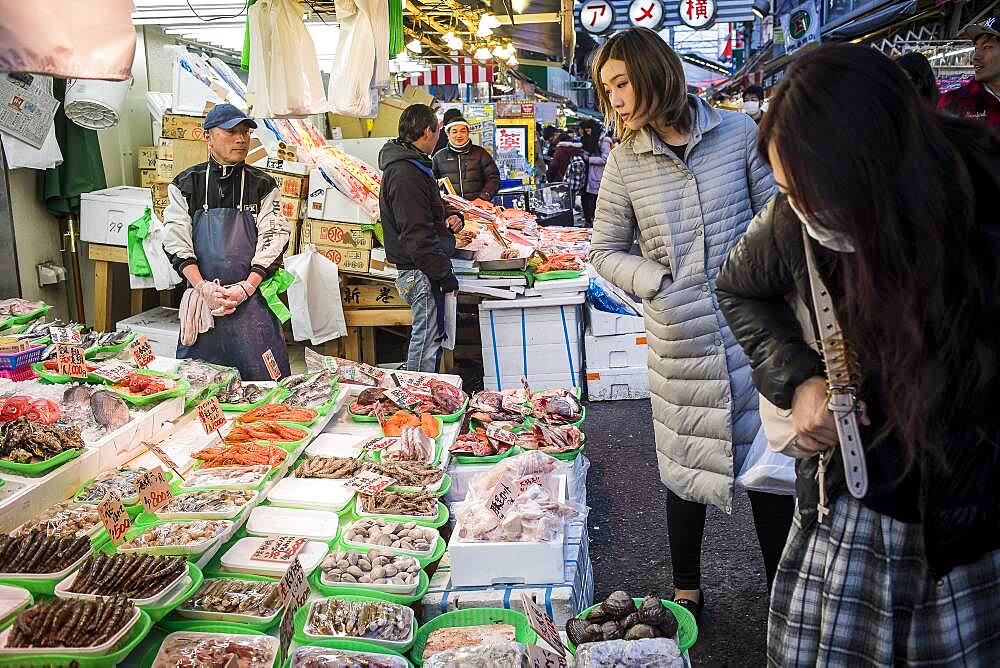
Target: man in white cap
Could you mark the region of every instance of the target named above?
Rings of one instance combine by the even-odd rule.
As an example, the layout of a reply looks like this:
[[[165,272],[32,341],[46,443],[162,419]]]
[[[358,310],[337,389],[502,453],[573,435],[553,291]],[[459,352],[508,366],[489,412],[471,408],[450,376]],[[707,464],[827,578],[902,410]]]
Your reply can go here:
[[[444,125],[448,140],[448,145],[433,156],[433,170],[436,178],[449,178],[457,194],[467,200],[481,199],[489,202],[496,196],[500,185],[500,174],[496,164],[492,157],[485,149],[472,143],[470,136],[470,124],[461,116]]]
[[[938,104],[938,108],[946,112],[963,118],[983,120],[995,128],[1000,128],[1000,15],[993,15],[963,28],[959,36],[974,41],[975,48],[972,60],[975,78],[959,88],[944,94]]]

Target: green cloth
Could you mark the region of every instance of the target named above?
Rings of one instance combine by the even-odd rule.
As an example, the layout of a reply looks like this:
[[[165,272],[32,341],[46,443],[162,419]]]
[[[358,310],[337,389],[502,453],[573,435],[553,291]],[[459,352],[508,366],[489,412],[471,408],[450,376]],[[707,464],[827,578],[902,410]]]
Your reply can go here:
[[[81,194],[103,189],[107,187],[97,132],[77,125],[66,118],[62,103],[55,114],[54,123],[57,140],[63,155],[63,164],[39,173],[39,198],[53,215],[59,218],[79,211]],[[63,103],[65,96],[65,79],[53,79],[53,93],[57,100]]]
[[[127,234],[128,265],[130,274],[139,277],[152,277],[152,272],[143,245],[143,240],[148,236],[151,217],[151,209],[147,207],[143,216],[129,223]]]
[[[284,292],[291,286],[295,279],[293,274],[280,267],[272,277],[264,281],[259,285],[258,290],[265,299],[268,306],[282,324],[286,323],[290,318],[290,312],[283,302],[278,298],[279,294]]]

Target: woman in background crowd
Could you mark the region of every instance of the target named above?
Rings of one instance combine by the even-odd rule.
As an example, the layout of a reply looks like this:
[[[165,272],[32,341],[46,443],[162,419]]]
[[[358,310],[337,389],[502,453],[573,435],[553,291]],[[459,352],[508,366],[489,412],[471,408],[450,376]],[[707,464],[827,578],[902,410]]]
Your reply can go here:
[[[935,109],[941,96],[937,85],[936,76],[928,59],[922,54],[918,52],[911,52],[898,57],[895,62],[907,75],[921,97]]]
[[[582,204],[585,226],[592,228],[596,209],[597,198],[607,159],[612,147],[610,138],[604,135],[601,125],[595,120],[586,120],[581,124],[582,130],[582,146],[587,160],[587,176],[586,185],[582,194]]]

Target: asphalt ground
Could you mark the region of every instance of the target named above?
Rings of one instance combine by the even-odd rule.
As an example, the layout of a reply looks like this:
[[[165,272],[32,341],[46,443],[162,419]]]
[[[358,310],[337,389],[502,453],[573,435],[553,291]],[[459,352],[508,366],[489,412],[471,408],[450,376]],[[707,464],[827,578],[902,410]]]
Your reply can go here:
[[[656,595],[665,598],[672,597],[671,563],[666,525],[666,490],[660,481],[656,461],[650,401],[646,400],[588,403],[585,429],[587,436],[586,453],[591,462],[588,483],[590,550],[594,573],[595,601],[600,601],[615,590],[625,590],[632,596]],[[693,666],[764,666],[767,607],[768,603],[765,577],[748,498],[744,493],[737,495],[732,516],[709,507],[702,551],[702,587],[707,599],[696,644],[690,651]]]

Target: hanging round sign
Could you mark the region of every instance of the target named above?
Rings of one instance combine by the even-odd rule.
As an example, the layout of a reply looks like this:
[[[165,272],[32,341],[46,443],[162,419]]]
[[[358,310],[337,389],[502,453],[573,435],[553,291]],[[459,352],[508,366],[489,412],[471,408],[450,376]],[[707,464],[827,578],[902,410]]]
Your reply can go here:
[[[694,29],[705,29],[711,27],[714,23],[717,11],[717,5],[716,0],[681,0],[679,7],[679,17],[683,24]]]
[[[797,41],[806,37],[810,30],[812,22],[812,17],[809,11],[803,9],[799,9],[791,14],[789,21],[789,33],[792,39]]]
[[[629,20],[632,26],[658,30],[663,22],[664,14],[661,0],[633,0],[629,8]]]
[[[595,34],[601,34],[607,31],[611,26],[614,21],[614,10],[611,4],[608,0],[591,0],[584,3],[580,10],[580,17],[582,26],[588,33]]]

